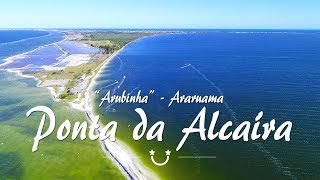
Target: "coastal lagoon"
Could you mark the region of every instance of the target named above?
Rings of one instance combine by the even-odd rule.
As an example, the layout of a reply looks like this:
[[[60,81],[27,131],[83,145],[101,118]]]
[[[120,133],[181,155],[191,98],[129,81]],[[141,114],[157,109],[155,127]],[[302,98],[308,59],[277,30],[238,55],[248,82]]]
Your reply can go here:
[[[318,132],[320,108],[318,104],[320,100],[320,61],[320,34],[315,31],[204,31],[187,31],[177,34],[163,34],[142,38],[128,45],[101,69],[94,88],[101,91],[93,100],[95,109],[104,125],[113,120],[118,122],[117,139],[122,141],[135,152],[136,156],[144,165],[163,179],[214,179],[319,179],[319,159],[320,137]],[[42,105],[50,107],[55,112],[58,126],[67,118],[73,123],[86,121],[85,113],[71,108],[67,104],[53,101],[47,89],[37,87],[37,81],[31,78],[22,77],[14,73],[0,70],[0,157],[0,176],[29,179],[40,178],[75,178],[88,177],[118,179],[124,179],[123,174],[102,149],[98,141],[82,140],[69,140],[58,141],[53,135],[40,142],[38,152],[31,153],[33,141],[41,118],[40,113],[28,118],[24,115],[31,107]],[[61,42],[64,34],[54,31],[4,31],[0,32],[0,43],[0,62],[4,63],[13,56],[28,52],[29,56],[20,61],[12,61],[12,68],[23,68],[30,70],[29,65],[37,71],[46,65],[54,64],[66,56],[58,46],[72,54],[95,53],[99,51],[71,42]],[[278,141],[272,139],[245,142],[241,141],[201,141],[197,134],[190,135],[182,149],[176,153],[176,147],[183,136],[182,129],[189,126],[199,112],[206,105],[206,127],[208,127],[213,113],[220,110],[217,129],[230,120],[236,125],[248,120],[253,124],[256,116],[260,111],[264,112],[261,123],[276,119],[277,125],[289,120],[293,123],[290,142]],[[147,115],[150,125],[162,119],[166,125],[162,142],[142,140],[136,141],[132,139],[133,128],[141,121],[134,109],[143,108]],[[116,95],[121,95],[124,90],[133,95],[140,90],[144,94],[154,91],[147,104],[109,104],[105,102],[102,107],[98,107],[103,96],[109,91]],[[174,103],[168,108],[170,100],[178,90],[184,95],[215,95],[224,97],[224,103],[200,104],[192,104]],[[170,162],[161,168],[153,164],[149,155],[150,150],[156,150],[155,158],[160,162],[165,160],[165,150],[171,150]],[[213,158],[182,158],[189,156],[205,156]],[[64,67],[68,62],[62,62],[56,66]],[[31,51],[40,47],[41,51]]]
[[[217,178],[262,179],[318,179],[320,163],[319,159],[320,137],[317,131],[320,125],[318,121],[320,110],[318,103],[320,99],[319,86],[320,82],[319,59],[320,34],[315,31],[200,31],[182,34],[168,34],[149,37],[141,39],[129,45],[115,57],[102,69],[95,88],[102,90],[96,98],[96,106],[100,103],[102,97],[110,90],[115,94],[121,95],[124,89],[134,95],[140,90],[147,95],[151,89],[156,91],[147,104],[112,104],[104,103],[102,107],[96,107],[98,113],[103,116],[105,122],[116,120],[121,123],[116,136],[126,142],[138,155],[145,165],[154,170],[163,178],[174,178],[193,179],[199,177],[207,179]],[[207,109],[206,128],[211,120],[211,114],[219,109],[220,113],[217,129],[230,120],[236,125],[246,120],[254,123],[256,115],[261,111],[265,112],[261,124],[275,119],[277,125],[289,120],[293,123],[290,142],[278,141],[272,139],[245,142],[241,141],[201,141],[199,135],[190,135],[184,146],[179,152],[175,152],[175,148],[183,136],[182,129],[189,126],[204,105]],[[166,125],[163,142],[141,140],[133,141],[131,137],[134,126],[141,121],[134,109],[138,107],[143,108],[148,117],[148,121],[152,124],[160,120],[164,121]],[[180,104],[174,103],[168,108],[170,100],[178,90],[184,95],[211,95],[224,96],[224,104]],[[173,152],[169,163],[163,167],[157,167],[151,162],[148,152],[152,149],[156,151],[156,157],[159,161],[164,160],[164,152],[167,148]],[[190,159],[178,158],[184,156],[211,156],[216,158],[202,159],[198,158]],[[112,85],[116,80],[120,83]]]
[[[77,110],[73,109],[66,104],[54,102],[51,97],[51,95],[47,89],[37,87],[37,81],[31,78],[22,77],[14,73],[8,72],[4,70],[0,70],[0,132],[0,179],[51,179],[72,178],[93,177],[102,179],[107,177],[117,179],[125,179],[120,171],[106,155],[101,149],[99,142],[87,140],[82,141],[78,140],[74,141],[68,140],[62,142],[57,140],[52,136],[48,137],[45,141],[40,143],[42,148],[32,154],[31,150],[34,138],[41,118],[41,114],[36,113],[27,119],[26,112],[33,107],[41,105],[51,107],[57,114],[57,125],[61,124],[66,118],[73,122],[81,122],[86,121],[85,114]],[[10,33],[4,30],[0,30],[0,62],[4,63],[7,58],[13,56],[28,52],[40,47],[63,40],[63,34],[56,32],[48,32],[44,33],[37,31],[17,31],[11,30]],[[48,59],[44,57],[41,63],[51,63],[45,61]],[[8,34],[13,35],[11,42]],[[3,37],[6,37],[4,42]],[[14,38],[17,36],[21,38]]]
[[[2,50],[2,56],[7,58],[0,60],[4,62],[0,67],[3,69],[8,69],[18,71],[25,73],[30,73],[42,70],[51,65],[55,69],[61,69],[70,63],[71,60],[66,59],[66,57],[76,54],[82,55],[83,54],[94,54],[99,52],[99,49],[93,48],[85,44],[80,43],[71,41],[64,39],[63,34],[58,32],[47,32],[47,35],[35,37],[34,38],[30,32],[36,34],[40,31],[17,31],[16,34],[29,34],[33,38],[28,38],[6,43],[0,43],[0,50]],[[2,31],[3,36],[7,35],[9,31]],[[4,42],[8,41],[5,38]],[[15,33],[9,33],[10,35]],[[14,35],[13,39],[16,37]],[[20,52],[20,54],[15,54]],[[24,37],[23,35],[20,37]]]

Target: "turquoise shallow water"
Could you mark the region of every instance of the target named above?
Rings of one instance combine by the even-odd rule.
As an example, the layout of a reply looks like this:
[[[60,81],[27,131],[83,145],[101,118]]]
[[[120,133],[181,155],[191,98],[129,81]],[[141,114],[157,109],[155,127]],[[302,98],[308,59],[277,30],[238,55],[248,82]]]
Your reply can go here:
[[[140,121],[133,109],[140,107],[145,110],[151,122],[162,120],[166,123],[166,128],[163,143],[157,145],[174,150],[183,135],[180,130],[189,125],[203,106],[198,104],[175,104],[168,108],[169,99],[178,89],[184,94],[209,95],[207,94],[224,95],[225,101],[228,105],[215,104],[207,105],[207,126],[213,112],[220,110],[218,127],[230,120],[237,124],[249,119],[254,124],[254,119],[258,112],[263,111],[264,113],[261,123],[268,122],[275,117],[277,126],[285,121],[290,120],[293,124],[290,142],[279,141],[275,142],[272,136],[266,141],[245,142],[239,141],[235,142],[231,141],[222,142],[217,140],[202,142],[198,135],[191,135],[180,153],[175,153],[176,158],[180,154],[195,155],[215,155],[217,159],[208,159],[174,160],[171,171],[176,171],[177,177],[191,178],[196,177],[209,178],[214,176],[212,168],[218,168],[225,177],[248,179],[319,179],[320,159],[320,137],[319,133],[320,97],[319,89],[320,81],[320,45],[320,34],[316,32],[297,31],[276,33],[264,32],[243,33],[225,32],[203,32],[192,34],[181,34],[161,35],[142,39],[130,45],[101,70],[102,74],[98,79],[97,89],[102,88],[99,99],[109,90],[115,90],[115,94],[121,94],[124,89],[134,94],[139,90],[147,94],[153,88],[156,92],[147,105],[131,104],[105,104],[99,110],[107,119],[120,118],[123,124],[136,124]],[[155,144],[142,144],[136,146],[142,151],[153,148]],[[156,169],[161,173],[170,174],[169,169]],[[121,89],[117,85],[109,86],[116,80],[121,82]],[[193,65],[186,68],[180,68],[186,64]],[[162,101],[158,100],[163,96],[167,99]]]
[[[33,113],[30,117],[26,118],[26,112],[32,108],[41,105],[49,107],[55,112],[56,118],[56,128],[68,118],[73,125],[76,121],[82,122],[86,121],[85,114],[73,109],[66,104],[54,102],[51,97],[47,89],[37,87],[35,79],[22,77],[14,73],[0,70],[0,179],[77,179],[85,177],[93,177],[100,179],[107,177],[111,179],[123,179],[124,177],[100,148],[100,144],[96,141],[84,140],[72,140],[69,138],[63,141],[57,140],[55,131],[40,143],[37,152],[32,152],[33,139],[36,135],[41,117],[41,113]],[[0,63],[4,63],[7,57],[30,51],[41,46],[53,43],[63,39],[62,34],[52,32],[45,35],[36,31],[10,31],[10,33],[0,30],[0,43],[5,35],[17,33],[20,35],[13,36],[10,42],[0,44]],[[42,58],[29,58],[38,63],[50,63],[50,54],[52,51],[41,51]],[[38,50],[33,56],[38,56],[40,52]],[[25,39],[16,40],[16,37],[21,37]],[[46,58],[46,52],[49,56]]]
[[[52,102],[48,90],[36,87],[37,82],[33,79],[19,76],[15,73],[10,73],[4,70],[0,70],[0,126],[1,130],[0,137],[1,141],[0,154],[0,178],[22,178],[24,171],[23,162],[21,155],[24,151],[23,147],[28,146],[35,132],[35,130],[32,122],[26,122],[25,113],[34,106],[39,105],[45,105],[51,108]],[[57,41],[63,37],[58,34],[49,34],[48,32],[28,31],[6,31],[2,30],[0,33],[0,38],[1,42],[7,42],[5,43],[0,43],[0,63],[5,62],[5,58],[32,50],[40,46]],[[11,139],[15,137],[15,141]],[[24,144],[20,143],[24,140]],[[33,155],[29,153],[29,157]],[[30,161],[31,165],[34,162]]]
[[[163,143],[139,141],[141,142],[130,142],[131,137],[126,137],[146,164],[164,178],[189,179],[195,178],[210,179],[214,177],[249,179],[319,179],[320,160],[319,125],[320,78],[319,63],[320,53],[319,49],[320,39],[319,32],[300,32],[278,33],[208,33],[161,35],[143,39],[131,44],[115,58],[102,70],[102,74],[99,78],[97,88],[106,87],[102,89],[101,97],[107,90],[114,90],[118,94],[125,90],[135,93],[140,89],[145,93],[154,88],[156,92],[147,105],[128,104],[112,105],[106,103],[100,110],[106,120],[115,119],[122,125],[134,125],[140,121],[133,108],[142,107],[146,112],[151,123],[162,119],[166,124]],[[177,153],[174,150],[182,137],[181,129],[188,126],[204,105],[174,104],[168,109],[168,100],[178,89],[185,94],[212,94],[219,95],[218,86],[221,90],[229,107],[221,105],[207,105],[207,125],[212,113],[220,109],[219,126],[230,120],[236,123],[246,120],[253,122],[256,115],[259,111],[264,111],[262,122],[275,118],[279,124],[284,121],[291,120],[293,124],[290,142],[268,140],[264,142],[236,142],[230,141],[222,142],[217,140],[202,142],[197,135],[191,135],[182,150]],[[19,118],[24,116],[25,112],[32,107],[39,104],[51,106],[52,102],[47,91],[36,87],[34,80],[22,78],[10,73],[0,71],[0,122],[19,127]],[[0,44],[0,62],[10,56],[29,51],[40,46],[61,40],[63,36],[57,32],[15,42]],[[161,168],[153,166],[147,158],[149,149],[164,150],[169,149],[173,151],[171,161],[166,166]],[[18,168],[11,169],[5,169],[5,164],[10,163],[17,168],[20,162],[17,155],[11,154],[2,159],[0,164],[6,172],[19,175],[24,171]],[[217,159],[178,159],[178,155],[216,155]],[[32,138],[35,132],[27,126],[21,126],[22,130]],[[119,90],[116,85],[105,87],[115,81],[123,81]],[[191,64],[193,68],[180,68],[186,64]],[[117,135],[121,137],[124,131],[119,131]],[[166,97],[164,101],[158,100],[162,96]],[[158,155],[158,160],[164,157]],[[2,139],[7,139],[1,134]]]

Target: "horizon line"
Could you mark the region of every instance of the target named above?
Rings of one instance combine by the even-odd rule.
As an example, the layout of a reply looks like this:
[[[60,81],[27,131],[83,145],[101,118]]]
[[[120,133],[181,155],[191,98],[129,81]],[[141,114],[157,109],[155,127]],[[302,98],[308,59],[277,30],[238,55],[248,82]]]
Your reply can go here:
[[[30,28],[18,27],[16,28],[0,28],[0,30],[281,30],[289,30],[289,31],[293,30],[320,31],[320,28],[275,28],[144,28],[140,27],[132,28],[115,28],[95,27],[87,27],[71,28],[73,27],[67,28],[47,28],[43,27],[35,28]]]

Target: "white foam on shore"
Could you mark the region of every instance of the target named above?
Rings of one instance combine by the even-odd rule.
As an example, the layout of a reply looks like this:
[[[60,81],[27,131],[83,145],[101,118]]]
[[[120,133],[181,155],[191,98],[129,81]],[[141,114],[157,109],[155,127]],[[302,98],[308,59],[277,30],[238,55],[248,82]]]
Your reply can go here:
[[[142,164],[135,154],[131,151],[129,147],[122,142],[118,140],[113,142],[108,139],[102,140],[100,142],[102,148],[107,155],[119,168],[124,175],[129,179],[137,179],[141,180],[148,179],[159,179],[158,176],[144,166]],[[73,103],[69,103],[73,108],[84,111],[86,115],[89,122],[92,122],[92,120],[95,116],[93,111],[91,99],[94,99],[89,94],[93,92],[93,88],[96,83],[95,79],[99,77],[101,71],[98,71],[101,69],[95,69],[92,75],[92,79],[85,93],[85,98],[78,104]],[[111,59],[112,59],[128,45],[131,43],[128,44],[112,55],[103,62],[103,66],[106,66]],[[100,131],[102,126],[97,130]],[[94,72],[98,70],[97,74]],[[150,156],[147,154],[148,158]]]
[[[32,50],[25,52],[15,55],[5,58],[3,63],[0,64],[0,67],[12,63],[12,62],[17,60],[19,59],[23,59],[27,57],[27,55],[40,50],[45,47],[50,46],[55,46],[55,43],[62,42],[68,39],[67,38],[66,36],[65,38],[60,41],[56,42],[43,45],[36,48]],[[57,60],[59,58],[58,56]],[[9,68],[4,68],[7,69]]]
[[[141,180],[154,179],[159,179],[157,175],[152,172],[151,170],[146,168],[137,157],[130,149],[129,147],[119,140],[113,142],[108,139],[106,140],[100,140],[100,144],[102,149],[105,153],[114,163],[128,179],[137,179]],[[88,76],[91,80],[86,90],[85,94],[85,98],[80,99],[79,96],[77,99],[81,102],[75,103],[70,102],[69,105],[73,108],[85,112],[87,118],[89,122],[92,122],[92,118],[95,117],[91,103],[92,105],[90,94],[96,82],[95,79],[99,76],[101,66],[92,71],[92,75]],[[22,58],[26,55],[47,46],[53,45],[57,42],[45,45],[44,45],[30,51],[13,56],[6,58],[4,63],[0,65],[0,70],[2,66],[10,63],[18,58]],[[21,70],[12,68],[12,69],[5,68],[6,71],[16,73],[20,76],[27,78],[34,78],[37,82],[37,86],[40,87],[41,81],[35,77],[31,75],[27,75],[23,74]],[[134,41],[132,41],[113,54],[104,61],[102,67],[107,65],[109,61],[113,58],[126,47]],[[57,95],[52,87],[47,87],[50,93],[53,100],[58,101]],[[102,126],[100,124],[98,131],[100,131]],[[68,38],[66,38],[58,42],[60,43]],[[48,68],[48,65],[43,67]],[[149,154],[146,155],[149,157]]]

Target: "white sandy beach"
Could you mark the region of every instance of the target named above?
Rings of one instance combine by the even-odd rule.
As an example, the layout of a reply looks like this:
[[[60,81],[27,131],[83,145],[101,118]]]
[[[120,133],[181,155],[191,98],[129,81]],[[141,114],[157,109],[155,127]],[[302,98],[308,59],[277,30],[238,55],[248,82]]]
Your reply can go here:
[[[106,140],[101,140],[100,142],[101,146],[104,151],[113,161],[119,168],[125,176],[129,179],[158,179],[158,177],[150,170],[143,166],[142,164],[133,152],[122,142],[118,140],[113,142],[108,139]],[[73,108],[78,109],[84,111],[89,122],[92,122],[93,117],[95,117],[92,106],[91,107],[93,94],[93,88],[96,82],[95,81],[96,78],[99,77],[99,70],[95,69],[93,73],[91,82],[85,93],[85,98],[81,100],[80,104],[70,103]],[[109,61],[125,48],[125,46],[117,52],[116,52],[105,61],[103,66],[107,65],[108,61]],[[101,125],[98,130],[99,132],[101,129]],[[149,157],[148,153],[146,157]]]
[[[137,179],[141,180],[148,179],[158,179],[157,175],[150,170],[143,166],[142,164],[136,156],[125,143],[118,140],[113,142],[108,139],[106,140],[100,140],[100,144],[102,149],[105,153],[114,163],[121,171],[126,178],[131,179]],[[80,94],[76,100],[79,103],[70,102],[69,105],[74,108],[81,111],[85,112],[87,120],[91,123],[94,116],[95,117],[92,106],[92,99],[94,95],[93,88],[95,84],[95,80],[99,75],[100,66],[97,69],[93,70],[92,75],[86,77],[85,94],[83,99]],[[37,87],[46,87],[49,91],[54,101],[59,101],[57,94],[52,86],[55,85],[66,84],[68,80],[62,82],[53,80],[46,81],[41,84],[41,81],[35,77],[31,75],[25,75],[18,69],[4,69],[10,72],[14,72],[23,77],[36,79],[34,80],[38,81]],[[25,56],[29,53],[36,51],[44,47],[48,46],[53,44],[49,44],[37,48],[31,51],[27,52],[7,58],[5,63],[1,64],[4,65],[10,63]],[[85,55],[79,55],[75,56],[72,56],[67,59],[71,66],[78,64],[83,64],[79,61],[85,61],[89,58]],[[103,62],[103,66],[107,65],[108,61],[109,61],[125,48],[129,43],[128,44],[113,54],[109,57]],[[46,66],[45,69],[54,69],[54,67],[50,66]],[[81,60],[76,60],[79,56]],[[101,131],[101,125],[98,130]],[[67,40],[66,38],[61,41]],[[148,153],[146,157],[149,157]]]

